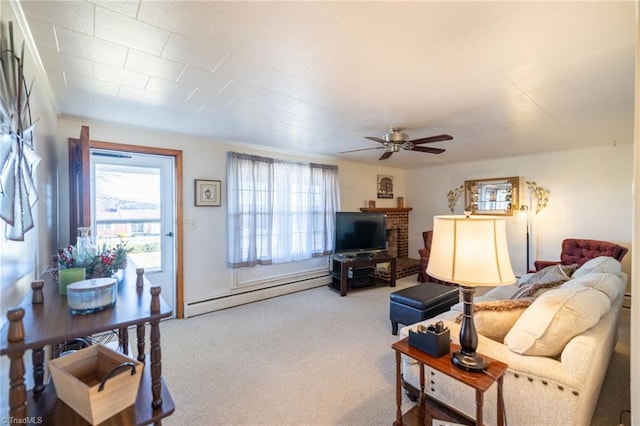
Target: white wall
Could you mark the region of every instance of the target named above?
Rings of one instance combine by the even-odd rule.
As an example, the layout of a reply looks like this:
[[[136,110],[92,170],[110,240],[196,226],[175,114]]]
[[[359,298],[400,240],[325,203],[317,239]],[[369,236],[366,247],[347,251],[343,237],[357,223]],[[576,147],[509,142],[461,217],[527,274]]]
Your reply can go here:
[[[534,181],[550,190],[550,199],[547,207],[533,219],[531,262],[536,259],[559,260],[561,241],[568,237],[599,239],[615,242],[630,248],[632,240],[632,191],[633,145],[629,143],[532,155],[417,169],[407,170],[408,196],[415,211],[410,214],[410,253],[411,257],[422,246],[421,231],[432,229],[433,215],[450,214],[446,193],[469,179],[521,176],[530,181]],[[507,218],[507,229],[512,263],[516,274],[523,274],[526,263],[526,247],[525,242],[526,222],[517,215]],[[526,187],[521,192],[521,203],[531,205]],[[631,255],[627,254],[623,262],[623,270],[630,272]],[[455,209],[455,214],[463,214],[463,196]],[[420,186],[411,184],[420,181]]]
[[[294,271],[322,267],[327,261],[317,260],[306,262],[296,262],[287,266],[266,266],[234,271],[226,267],[226,151],[245,152],[296,161],[312,161],[338,165],[341,191],[341,211],[356,211],[365,205],[365,200],[374,199],[380,207],[396,206],[396,199],[376,200],[376,186],[378,173],[394,176],[394,196],[406,196],[405,171],[382,165],[368,165],[338,161],[334,158],[317,156],[302,156],[284,152],[266,152],[247,146],[233,145],[213,140],[156,132],[149,130],[62,117],[59,121],[58,151],[60,174],[60,232],[62,245],[67,243],[65,239],[69,234],[68,170],[67,139],[79,137],[81,127],[87,124],[90,128],[90,139],[97,141],[159,147],[183,151],[183,185],[184,199],[183,212],[184,220],[195,220],[196,229],[184,228],[184,303],[191,304],[256,289],[249,284],[259,276],[281,276]],[[193,179],[214,179],[222,181],[222,208],[203,207],[194,207]]]
[[[24,241],[9,241],[4,239],[5,225],[0,219],[0,312],[0,325],[6,321],[5,313],[8,308],[18,304],[30,288],[31,281],[38,278],[49,261],[49,253],[54,253],[57,228],[57,201],[56,158],[55,153],[57,122],[55,106],[51,101],[35,66],[31,50],[25,44],[24,71],[28,84],[33,79],[34,83],[30,100],[31,114],[33,120],[39,119],[34,135],[34,151],[43,158],[35,170],[39,198],[34,208],[35,227],[26,233]],[[7,31],[8,22],[12,21],[14,29],[14,47],[19,55],[24,36],[16,16],[8,2],[0,1],[0,20],[3,30]],[[10,143],[0,143],[0,160],[4,160],[10,148]],[[6,36],[6,32],[1,35]]]
[[[631,247],[631,206],[632,144],[609,145],[593,148],[406,170],[397,169],[381,164],[366,164],[343,161],[327,157],[304,157],[283,152],[269,153],[251,147],[228,144],[205,139],[156,132],[95,122],[84,122],[74,119],[60,119],[59,124],[59,145],[61,194],[60,218],[68,218],[68,196],[66,189],[66,141],[68,137],[78,137],[82,125],[89,125],[91,140],[152,146],[182,150],[184,170],[184,220],[196,220],[196,229],[184,229],[184,302],[191,303],[248,291],[240,282],[253,279],[254,275],[269,274],[268,270],[234,271],[226,267],[226,221],[225,194],[226,152],[232,150],[293,160],[316,161],[338,165],[341,194],[341,211],[355,211],[366,206],[366,200],[375,200],[378,207],[396,207],[398,196],[405,196],[407,206],[413,208],[409,215],[410,256],[418,258],[417,250],[422,246],[421,232],[432,227],[433,215],[449,214],[446,193],[469,179],[515,176],[521,176],[547,187],[551,192],[549,206],[534,218],[532,237],[534,247],[530,259],[558,259],[562,238],[577,237],[609,240]],[[193,207],[193,179],[218,179],[223,181],[222,208]],[[507,218],[511,256],[516,274],[523,274],[525,267],[525,221],[517,216]],[[394,199],[376,199],[377,174],[394,176]],[[62,219],[60,235],[68,235],[68,223]],[[317,262],[308,265],[296,263],[292,268],[317,267]],[[622,266],[628,273],[631,256],[627,256]],[[463,200],[459,200],[455,213],[462,213]],[[283,273],[280,267],[270,269],[278,274]],[[521,202],[530,204],[526,196]],[[528,191],[524,188],[521,193],[527,195]]]

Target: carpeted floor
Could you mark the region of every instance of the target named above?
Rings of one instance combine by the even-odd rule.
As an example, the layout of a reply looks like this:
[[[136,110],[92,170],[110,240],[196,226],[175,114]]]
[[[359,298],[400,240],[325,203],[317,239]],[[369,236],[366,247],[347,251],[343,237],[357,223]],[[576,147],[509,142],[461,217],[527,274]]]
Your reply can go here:
[[[394,354],[390,347],[398,338],[391,334],[388,317],[389,293],[416,284],[415,275],[398,281],[396,288],[382,287],[356,290],[343,297],[326,286],[183,320],[169,320],[161,323],[163,375],[176,404],[176,412],[163,423],[167,425],[201,424],[223,425],[390,425],[395,417],[395,369]],[[626,309],[621,319],[620,338],[594,419],[593,425],[617,425],[620,411],[629,408],[629,314]],[[405,397],[404,408],[408,408],[410,403]]]

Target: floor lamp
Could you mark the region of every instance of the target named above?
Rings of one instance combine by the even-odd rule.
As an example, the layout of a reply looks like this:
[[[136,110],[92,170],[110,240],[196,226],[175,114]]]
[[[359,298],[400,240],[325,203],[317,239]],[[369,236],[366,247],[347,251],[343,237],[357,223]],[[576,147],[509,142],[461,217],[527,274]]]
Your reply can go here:
[[[508,252],[505,221],[503,217],[459,215],[455,216],[434,216],[432,247],[427,273],[435,278],[458,284],[464,307],[459,339],[461,350],[452,354],[452,361],[455,366],[468,372],[482,372],[486,367],[486,360],[476,353],[478,338],[473,319],[473,297],[477,286],[497,286],[514,284],[516,280],[511,265]]]
[[[525,217],[526,221],[526,267],[524,273],[528,273],[530,265],[530,222],[529,209],[527,205],[521,205],[520,210],[520,216]]]

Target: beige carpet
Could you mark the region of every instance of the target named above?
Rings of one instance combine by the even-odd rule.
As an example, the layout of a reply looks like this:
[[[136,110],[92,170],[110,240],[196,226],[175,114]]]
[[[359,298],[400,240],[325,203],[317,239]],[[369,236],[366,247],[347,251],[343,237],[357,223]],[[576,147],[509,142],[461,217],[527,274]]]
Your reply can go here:
[[[342,298],[326,286],[187,319],[165,321],[161,324],[163,375],[176,404],[176,413],[164,421],[166,425],[204,424],[209,425],[390,425],[395,417],[395,369],[394,354],[390,347],[397,338],[391,334],[389,316],[389,293],[416,284],[415,275],[399,280],[396,288],[382,287],[357,290]],[[595,425],[617,425],[620,411],[629,407],[629,311],[621,321],[621,336],[594,420]],[[410,403],[405,397],[404,408],[408,408]]]

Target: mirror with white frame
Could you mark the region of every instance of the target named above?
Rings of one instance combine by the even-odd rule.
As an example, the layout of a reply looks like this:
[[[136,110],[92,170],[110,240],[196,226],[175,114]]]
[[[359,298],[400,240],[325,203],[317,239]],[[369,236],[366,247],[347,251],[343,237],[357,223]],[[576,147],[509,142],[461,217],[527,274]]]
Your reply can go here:
[[[498,178],[471,180],[467,180],[464,185],[465,191],[465,210],[471,211],[472,214],[477,214],[507,216],[513,215],[514,210],[519,207],[518,201],[519,187],[519,177],[509,177],[507,178]]]

